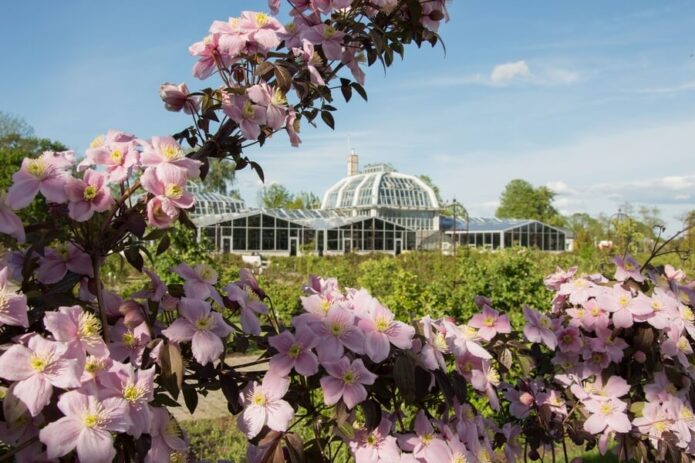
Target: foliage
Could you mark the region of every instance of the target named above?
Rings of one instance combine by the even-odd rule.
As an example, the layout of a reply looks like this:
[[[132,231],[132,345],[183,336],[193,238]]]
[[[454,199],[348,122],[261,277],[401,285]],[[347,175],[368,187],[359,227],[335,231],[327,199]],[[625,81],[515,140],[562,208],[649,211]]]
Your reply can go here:
[[[0,138],[3,138],[9,135],[14,135],[23,138],[30,138],[34,136],[34,128],[23,119],[4,112],[0,111]]]
[[[544,186],[534,188],[529,182],[519,179],[514,179],[507,184],[500,198],[500,204],[496,212],[496,217],[501,218],[533,219],[545,222],[553,225],[557,225],[561,223],[561,218],[558,212],[552,205],[555,194],[552,190]]]
[[[287,188],[277,183],[262,187],[258,194],[258,202],[261,207],[268,208],[287,208],[293,201],[292,195]]]
[[[241,199],[240,193],[238,189],[233,188],[235,181],[235,175],[236,169],[234,163],[226,160],[212,160],[209,165],[209,170],[204,182],[199,180],[195,182],[199,185],[202,191],[212,192],[217,193],[237,199]]]

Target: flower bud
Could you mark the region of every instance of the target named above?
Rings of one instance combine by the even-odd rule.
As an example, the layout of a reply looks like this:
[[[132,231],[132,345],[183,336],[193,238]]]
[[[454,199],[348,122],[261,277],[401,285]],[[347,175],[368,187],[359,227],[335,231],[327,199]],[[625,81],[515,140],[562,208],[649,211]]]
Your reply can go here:
[[[633,359],[637,362],[641,364],[643,364],[646,360],[646,354],[642,351],[636,351],[633,355]]]
[[[124,322],[125,326],[132,329],[141,324],[144,320],[144,316],[142,306],[136,302],[131,300],[127,300],[119,307],[119,311],[124,317]]]
[[[186,84],[184,83],[177,85],[170,83],[165,83],[160,86],[160,98],[164,101],[166,110],[177,112],[183,109],[185,113],[190,114],[198,110],[199,106],[199,98],[190,96],[189,91]]]

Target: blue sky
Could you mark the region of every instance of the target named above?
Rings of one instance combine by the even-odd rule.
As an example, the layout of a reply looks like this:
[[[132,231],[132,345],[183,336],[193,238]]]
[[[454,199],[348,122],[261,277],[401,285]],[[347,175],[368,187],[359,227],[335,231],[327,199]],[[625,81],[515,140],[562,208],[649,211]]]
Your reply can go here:
[[[614,213],[622,201],[659,207],[672,232],[680,225],[678,217],[695,206],[695,35],[695,3],[690,1],[655,2],[634,0],[563,2],[545,0],[480,2],[455,0],[450,4],[451,20],[440,30],[448,50],[409,47],[405,59],[384,72],[379,65],[367,70],[368,104],[357,98],[346,104],[339,99],[336,129],[303,127],[303,146],[293,150],[280,133],[262,149],[247,153],[263,165],[268,182],[279,182],[293,191],[312,191],[319,194],[344,175],[349,135],[362,163],[387,161],[403,172],[430,175],[448,200],[455,196],[474,215],[493,216],[499,194],[510,179],[524,178],[536,185],[548,185],[557,192],[556,206],[563,212]],[[242,9],[265,10],[266,1],[142,1],[96,2],[87,0],[54,2],[26,0],[4,9],[0,48],[5,64],[0,75],[0,110],[24,117],[39,135],[57,139],[82,152],[94,135],[116,127],[145,137],[176,132],[189,123],[185,115],[165,112],[157,93],[160,82],[188,82],[190,88],[203,87],[190,74],[194,61],[186,47],[203,36],[212,20],[237,15]],[[254,204],[260,183],[251,171],[241,171],[237,183],[248,203]]]

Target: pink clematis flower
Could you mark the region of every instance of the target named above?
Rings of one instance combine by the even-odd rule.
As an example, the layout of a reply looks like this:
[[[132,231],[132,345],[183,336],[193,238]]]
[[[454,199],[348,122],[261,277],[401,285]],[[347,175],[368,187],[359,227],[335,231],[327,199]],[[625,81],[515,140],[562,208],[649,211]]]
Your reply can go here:
[[[133,294],[131,297],[135,299],[147,299],[156,302],[160,302],[166,293],[168,289],[159,276],[153,271],[144,268],[144,273],[146,273],[150,279],[150,285],[144,289]]]
[[[121,183],[129,177],[134,167],[139,164],[139,153],[135,148],[135,142],[114,142],[92,151],[92,158],[95,164],[105,166],[108,177],[108,181],[114,183]]]
[[[370,432],[363,428],[356,431],[353,440],[349,442],[350,449],[355,457],[355,462],[365,463],[369,462],[380,463],[400,462],[401,452],[398,446],[396,438],[390,435],[393,423],[385,417],[382,417],[379,426]]]
[[[225,114],[237,123],[242,134],[247,140],[257,140],[261,131],[259,127],[267,122],[266,108],[254,103],[248,96],[234,95],[231,96],[226,94],[222,103],[222,108]]]
[[[491,340],[499,333],[511,333],[511,326],[506,315],[500,315],[499,312],[487,305],[485,305],[482,312],[473,316],[467,325],[478,329],[478,335],[483,339],[487,341]]]
[[[46,312],[44,318],[44,324],[56,340],[67,343],[73,356],[83,363],[87,353],[97,357],[108,357],[108,350],[100,333],[101,329],[101,324],[98,318],[93,314],[85,311],[79,305],[70,307],[60,307],[57,312]]]
[[[330,25],[322,23],[309,28],[306,32],[304,37],[315,45],[321,45],[322,49],[327,60],[340,60],[342,57],[342,44],[345,33],[337,30]]]
[[[232,332],[232,328],[225,322],[220,314],[211,310],[210,303],[192,298],[183,297],[178,306],[181,317],[176,320],[166,329],[162,331],[165,336],[177,343],[191,341],[193,355],[198,362],[204,365],[218,359],[224,350],[223,340]]]
[[[640,292],[634,302],[636,306],[640,307],[645,311],[652,311],[645,315],[638,315],[633,318],[639,321],[645,321],[657,329],[663,329],[670,325],[672,321],[679,318],[678,301],[673,297],[671,293],[659,288],[655,288],[651,298]]]
[[[337,305],[333,305],[328,311],[324,320],[320,322],[312,322],[309,326],[321,339],[317,347],[320,362],[337,360],[343,356],[345,347],[356,353],[361,354],[365,352],[365,342],[364,333],[355,324],[355,316],[352,312]]]
[[[628,346],[627,342],[623,339],[619,337],[616,337],[614,331],[608,328],[600,327],[596,327],[595,332],[597,336],[596,338],[590,338],[589,343],[592,350],[600,352],[606,352],[612,362],[620,362],[624,356],[624,351]]]
[[[581,332],[576,327],[567,327],[557,332],[556,334],[558,341],[559,348],[561,352],[572,352],[576,353],[580,352],[584,344]]]
[[[47,457],[52,458],[57,458],[65,455],[76,448],[80,463],[99,463],[111,461],[116,457],[116,451],[113,445],[114,441],[111,432],[125,432],[130,428],[131,424],[124,399],[112,397],[100,400],[94,389],[68,391],[62,395],[58,401],[58,407],[65,416],[49,424],[41,430],[39,435],[40,439],[47,447]]]
[[[218,280],[218,275],[216,271],[206,264],[202,263],[196,265],[192,268],[184,262],[172,268],[172,271],[180,276],[185,280],[183,286],[186,296],[203,300],[210,297],[220,306],[225,306],[219,293],[214,286]]]
[[[260,334],[260,322],[255,314],[264,314],[268,313],[268,307],[258,299],[258,297],[251,287],[247,286],[242,287],[240,284],[231,283],[226,288],[227,297],[233,302],[239,305],[240,313],[240,319],[243,330],[248,333],[254,335]]]
[[[631,292],[622,288],[621,284],[616,284],[612,289],[597,296],[597,301],[601,307],[605,308],[605,310],[612,313],[612,317],[613,325],[617,328],[628,328],[632,326],[634,322],[635,316],[640,317],[648,315],[652,313],[651,307],[640,304],[633,298]]]
[[[266,108],[266,125],[274,130],[276,130],[284,126],[288,108],[285,95],[280,88],[272,88],[265,83],[252,86],[247,91],[248,96],[252,102],[262,106]]]
[[[500,380],[498,372],[491,364],[490,360],[482,360],[482,368],[473,370],[471,376],[471,385],[476,390],[485,393],[492,408],[497,411],[500,407],[496,392],[494,388],[500,385]]]
[[[159,170],[150,168],[145,171],[141,177],[141,182],[144,189],[155,196],[161,198],[163,202],[171,203],[170,207],[181,209],[187,209],[193,206],[194,202],[193,194],[185,190],[187,178],[185,171],[178,169],[165,169]]]
[[[108,373],[102,376],[100,381],[104,389],[103,393],[104,397],[120,397],[126,402],[128,414],[133,424],[127,432],[137,438],[144,432],[148,431],[150,425],[151,415],[148,403],[154,399],[154,383],[155,367],[143,370],[137,370],[132,366],[114,362]]]
[[[615,398],[611,398],[601,401],[595,400],[588,400],[583,403],[590,414],[584,424],[584,430],[592,434],[596,434],[604,432],[628,433],[631,429],[632,425],[625,411],[627,407],[627,403]]]
[[[251,45],[251,51],[255,51],[261,53],[265,53],[270,50],[277,47],[280,43],[279,34],[286,32],[283,26],[276,18],[261,12],[243,11],[239,19],[238,27],[239,31],[247,36],[247,40]]]
[[[318,360],[315,354],[310,350],[318,344],[319,340],[317,336],[306,326],[299,326],[295,335],[288,331],[284,331],[277,335],[269,338],[269,344],[279,352],[271,358],[269,366],[269,371],[279,376],[287,376],[293,368],[300,374],[304,376],[312,376],[318,372]]]
[[[352,409],[367,398],[367,392],[364,386],[373,384],[377,376],[366,369],[361,359],[356,359],[351,362],[347,357],[342,357],[338,360],[324,365],[329,376],[322,377],[320,381],[324,396],[324,402],[328,405],[332,405],[337,403],[342,398],[348,409]]]
[[[640,267],[636,260],[630,256],[626,256],[624,259],[618,256],[614,256],[613,261],[616,265],[616,272],[614,278],[618,281],[625,281],[630,278],[637,282],[643,282],[645,278],[640,271]]]
[[[68,243],[67,246],[61,244],[53,248],[45,248],[44,252],[44,256],[39,258],[39,266],[37,272],[37,279],[44,284],[51,284],[56,283],[62,279],[68,271],[80,275],[85,275],[93,278],[93,271],[91,257],[72,243]]]
[[[492,355],[479,344],[480,337],[475,329],[466,324],[458,326],[447,320],[442,321],[446,331],[446,336],[452,350],[457,357],[464,355],[467,353],[479,359],[491,359]]]
[[[396,320],[393,313],[374,299],[373,302],[362,310],[357,310],[359,317],[357,325],[365,334],[364,351],[372,361],[376,363],[383,361],[388,357],[391,344],[401,349],[411,349],[413,338],[415,334],[415,329],[411,326]]]
[[[7,196],[5,192],[0,190],[0,232],[14,237],[20,243],[24,243],[26,238],[23,224],[21,220],[7,203]]]
[[[316,85],[324,86],[325,82],[317,68],[323,66],[323,61],[319,54],[315,52],[314,45],[308,40],[302,38],[302,48],[293,48],[292,50],[295,55],[302,58],[306,66],[310,76],[310,81]]]
[[[198,57],[198,61],[194,64],[193,71],[193,75],[197,78],[203,80],[208,78],[217,68],[217,62],[224,66],[229,65],[231,60],[220,50],[220,34],[209,34],[200,41],[193,44],[189,47],[189,53],[193,56]]]
[[[259,434],[265,424],[271,429],[280,432],[286,431],[289,424],[294,415],[294,410],[290,404],[282,399],[289,389],[289,379],[272,375],[266,375],[261,384],[254,382],[248,385],[241,394],[241,400],[245,410],[238,418],[239,429],[246,434],[247,438],[251,439]]]
[[[111,329],[112,342],[108,346],[111,357],[115,360],[122,362],[129,358],[132,365],[139,366],[142,364],[142,356],[147,344],[152,339],[146,323],[142,323],[134,328],[129,328],[125,326],[123,320],[119,320]]]
[[[182,172],[186,178],[191,179],[199,177],[201,162],[187,157],[176,140],[171,136],[160,137],[154,136],[150,142],[140,140],[143,150],[140,157],[141,163],[144,167],[151,167],[155,168],[158,175],[164,175],[167,171],[178,170]]]
[[[165,102],[165,108],[169,111],[177,112],[182,110],[187,114],[192,114],[198,111],[200,106],[200,96],[191,96],[186,84],[184,83],[177,85],[168,82],[160,85],[160,98]]]
[[[554,273],[545,277],[544,282],[545,285],[548,289],[556,291],[560,289],[561,285],[570,281],[573,276],[577,273],[578,267],[575,266],[570,268],[566,271],[559,267],[557,267]]]
[[[644,407],[641,415],[633,420],[633,424],[638,429],[641,434],[648,436],[654,445],[658,447],[658,444],[661,439],[664,432],[671,431],[674,425],[672,417],[666,410],[664,406],[657,402],[647,402]]]
[[[20,170],[13,175],[13,185],[8,189],[7,204],[13,210],[21,209],[29,205],[39,192],[45,197],[48,202],[57,203],[66,203],[65,185],[68,177],[64,170],[65,164],[58,159],[55,159],[52,152],[47,152],[38,158],[24,158]]]
[[[444,440],[437,436],[430,421],[421,409],[417,414],[414,422],[415,434],[411,433],[398,436],[397,439],[399,446],[403,451],[411,452],[416,459],[423,459],[426,461],[436,461],[436,455],[443,450],[436,448],[441,447],[446,448],[447,446]]]
[[[285,121],[285,127],[287,131],[290,141],[292,147],[298,147],[301,143],[301,138],[297,135],[300,131],[300,122],[297,116],[296,112],[291,105],[288,109],[288,113],[287,117]]]
[[[526,305],[523,309],[524,316],[527,321],[523,330],[524,335],[531,343],[544,343],[550,350],[555,350],[557,343],[557,338],[552,328],[552,322],[547,316],[527,306]]]
[[[11,381],[18,381],[14,387],[14,393],[28,408],[32,416],[36,416],[50,401],[54,386],[65,389],[80,386],[80,367],[75,360],[66,358],[67,346],[58,342],[49,341],[38,335],[32,335],[29,339],[27,345],[12,345],[0,358],[0,376]]]
[[[423,335],[426,341],[419,353],[420,358],[427,369],[431,370],[439,369],[446,370],[446,363],[443,355],[449,353],[449,349],[446,337],[446,333],[441,324],[433,321],[429,316],[425,316],[420,321],[422,328]]]
[[[26,328],[29,326],[27,314],[28,309],[26,295],[17,294],[9,289],[7,284],[9,271],[7,267],[3,267],[0,271],[0,326],[6,325],[21,326]]]
[[[145,463],[157,463],[170,461],[171,453],[186,453],[187,446],[184,440],[180,438],[179,429],[177,424],[166,408],[154,407],[151,410],[151,419],[149,433],[152,439],[150,449],[146,456]]]

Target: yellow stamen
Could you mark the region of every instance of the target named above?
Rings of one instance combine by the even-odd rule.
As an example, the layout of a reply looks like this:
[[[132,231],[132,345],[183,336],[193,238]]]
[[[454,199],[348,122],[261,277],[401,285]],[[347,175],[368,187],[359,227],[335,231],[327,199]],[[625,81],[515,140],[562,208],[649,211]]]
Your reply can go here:
[[[87,185],[84,190],[83,193],[83,198],[88,201],[94,199],[97,194],[97,188],[91,185]]]

